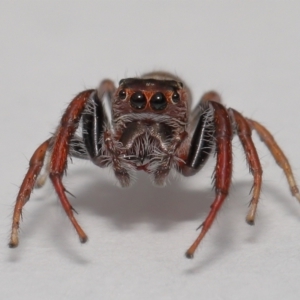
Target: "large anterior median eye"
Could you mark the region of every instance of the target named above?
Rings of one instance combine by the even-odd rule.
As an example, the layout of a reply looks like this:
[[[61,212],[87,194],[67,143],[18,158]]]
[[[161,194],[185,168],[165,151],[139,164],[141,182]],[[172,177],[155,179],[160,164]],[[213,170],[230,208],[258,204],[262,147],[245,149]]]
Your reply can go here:
[[[152,97],[150,101],[150,105],[153,110],[162,110],[166,108],[167,104],[167,100],[163,93],[159,92],[156,92]]]
[[[142,109],[146,107],[147,101],[145,95],[140,91],[133,93],[130,99],[130,103],[133,108],[138,109]]]

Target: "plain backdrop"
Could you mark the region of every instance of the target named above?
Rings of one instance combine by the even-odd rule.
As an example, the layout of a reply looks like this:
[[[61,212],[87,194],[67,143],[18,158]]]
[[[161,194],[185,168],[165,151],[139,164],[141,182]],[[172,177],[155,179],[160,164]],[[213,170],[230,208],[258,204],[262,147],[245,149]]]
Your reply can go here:
[[[247,225],[244,220],[247,212],[252,181],[241,146],[237,138],[233,139],[234,159],[234,172],[230,194],[211,229],[200,246],[193,260],[186,259],[183,254],[199,233],[194,231],[207,215],[214,196],[211,181],[214,165],[213,157],[200,173],[190,178],[171,178],[166,188],[155,188],[145,174],[140,174],[134,186],[129,189],[119,189],[111,171],[98,168],[90,162],[75,160],[69,164],[68,175],[64,180],[66,186],[77,198],[69,197],[72,204],[79,213],[78,220],[89,236],[89,243],[81,245],[49,182],[43,189],[35,191],[25,208],[21,225],[20,244],[16,250],[7,248],[14,201],[28,165],[28,161],[36,147],[54,131],[65,108],[74,95],[87,88],[95,88],[103,78],[110,78],[116,82],[125,77],[138,76],[148,71],[163,70],[176,73],[188,83],[192,91],[194,105],[205,91],[214,89],[220,92],[227,106],[235,108],[247,116],[258,120],[268,127],[289,158],[296,177],[300,180],[300,130],[299,126],[300,78],[300,1],[294,1],[18,1],[1,1],[0,6],[0,83],[1,107],[0,112],[1,134],[0,245],[0,299],[7,299],[234,299],[300,299],[300,206],[290,193],[286,179],[268,151],[254,134],[254,138],[264,170],[264,183],[255,227]]]

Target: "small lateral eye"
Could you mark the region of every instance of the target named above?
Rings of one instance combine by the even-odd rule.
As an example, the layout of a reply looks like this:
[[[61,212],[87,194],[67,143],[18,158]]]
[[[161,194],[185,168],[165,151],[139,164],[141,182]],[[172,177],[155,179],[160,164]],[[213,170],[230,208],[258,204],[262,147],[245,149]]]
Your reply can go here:
[[[130,98],[130,103],[133,108],[138,109],[144,109],[146,107],[147,101],[145,95],[140,91],[136,91]]]
[[[118,95],[121,100],[124,100],[126,97],[126,91],[122,89],[123,90],[120,90]]]
[[[172,96],[172,102],[174,103],[178,103],[180,100],[180,96],[178,92],[176,91],[175,91]]]

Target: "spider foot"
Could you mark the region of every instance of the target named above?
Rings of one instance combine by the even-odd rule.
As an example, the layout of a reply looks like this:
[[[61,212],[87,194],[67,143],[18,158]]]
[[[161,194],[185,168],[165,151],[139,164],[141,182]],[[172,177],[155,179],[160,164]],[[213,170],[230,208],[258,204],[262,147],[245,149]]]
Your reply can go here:
[[[193,259],[194,257],[194,253],[193,253],[188,250],[187,252],[186,250],[185,257],[189,259]]]
[[[8,243],[9,248],[16,248],[18,246],[19,242],[18,234],[17,230],[13,230],[11,236],[11,238],[9,244]]]
[[[296,196],[296,198],[300,203],[300,195],[299,190],[297,186],[292,186],[291,189],[292,194],[295,198]]]
[[[247,224],[251,225],[255,225],[255,218],[257,207],[257,203],[258,205],[257,201],[254,201],[252,200],[250,203],[250,208],[248,213],[246,217],[246,220]],[[255,199],[257,200],[259,198]]]
[[[250,218],[247,216],[246,219],[247,224],[252,226],[256,224],[255,223],[254,219]]]
[[[88,240],[88,236],[86,235],[82,236],[79,237],[81,243],[86,243]]]

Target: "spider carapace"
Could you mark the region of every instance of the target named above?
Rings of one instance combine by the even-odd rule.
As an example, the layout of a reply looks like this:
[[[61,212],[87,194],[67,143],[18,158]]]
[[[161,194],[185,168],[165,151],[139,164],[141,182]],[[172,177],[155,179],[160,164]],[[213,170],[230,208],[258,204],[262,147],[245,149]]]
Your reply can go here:
[[[34,187],[42,186],[46,178],[50,178],[65,211],[77,232],[82,243],[87,242],[87,236],[75,219],[72,207],[66,195],[66,190],[62,182],[67,166],[67,157],[75,157],[90,160],[99,167],[111,167],[121,186],[126,187],[132,183],[133,176],[136,171],[146,171],[156,185],[164,185],[172,168],[184,176],[191,176],[201,170],[211,153],[216,153],[216,164],[214,176],[215,197],[208,215],[202,224],[200,233],[195,241],[187,251],[185,256],[192,258],[197,247],[211,226],[221,206],[229,192],[232,174],[232,137],[237,134],[244,149],[254,181],[249,211],[245,219],[250,225],[254,223],[262,182],[262,169],[256,149],[251,137],[252,130],[256,131],[286,175],[292,194],[300,201],[299,191],[287,159],[267,129],[256,121],[246,118],[234,109],[225,107],[217,93],[212,91],[205,94],[191,113],[189,107],[191,99],[189,90],[176,75],[160,72],[153,72],[138,78],[129,78],[121,80],[117,89],[111,80],[103,80],[98,89],[85,90],[77,95],[68,106],[55,133],[38,147],[30,161],[30,166],[21,186],[14,209],[10,247],[15,247],[19,244],[18,231],[23,207],[28,200]],[[44,173],[39,175],[46,159]]]

